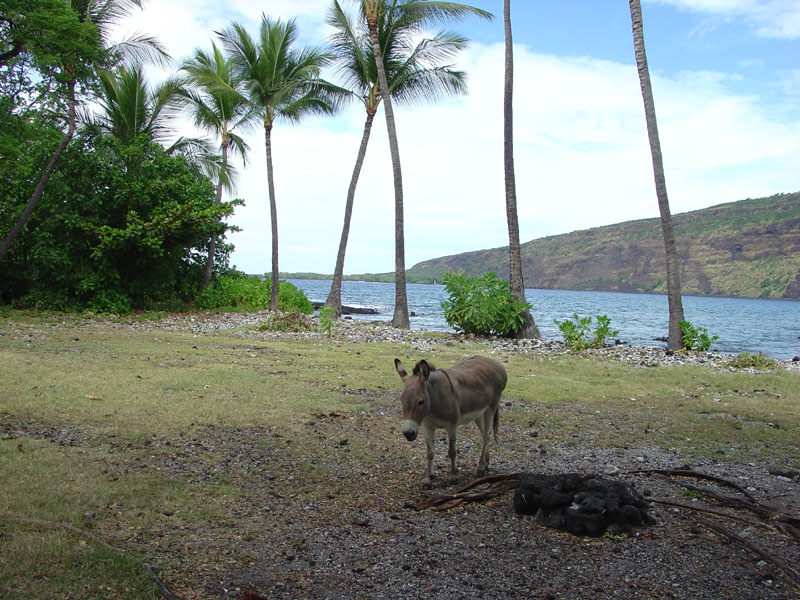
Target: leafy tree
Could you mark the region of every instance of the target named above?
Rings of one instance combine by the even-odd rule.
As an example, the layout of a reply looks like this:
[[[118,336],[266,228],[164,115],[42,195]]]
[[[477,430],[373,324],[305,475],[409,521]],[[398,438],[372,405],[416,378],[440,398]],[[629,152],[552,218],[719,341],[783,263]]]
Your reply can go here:
[[[12,0],[0,24],[0,47],[8,63],[27,53],[42,80],[53,82],[50,103],[55,106],[66,128],[62,138],[47,161],[25,207],[0,245],[0,263],[4,258],[8,250],[33,213],[40,200],[61,156],[74,137],[77,127],[77,95],[80,85],[90,80],[95,67],[113,65],[126,56],[164,58],[168,56],[153,38],[136,34],[115,45],[108,44],[108,37],[113,26],[129,13],[132,8],[141,6],[141,0],[72,0],[66,3],[55,0]],[[65,11],[56,4],[66,5],[70,11]],[[47,27],[37,30],[37,23]]]
[[[246,158],[249,148],[244,139],[234,132],[251,117],[250,106],[243,95],[225,93],[226,89],[241,90],[242,81],[240,73],[236,71],[231,60],[225,58],[219,48],[212,41],[212,50],[210,54],[196,48],[193,58],[184,62],[182,68],[196,88],[185,91],[196,126],[213,134],[220,139],[221,166],[217,178],[215,202],[219,204],[222,198],[223,188],[233,189],[232,171],[229,167],[229,155],[231,151],[238,153],[246,164]],[[204,289],[210,282],[214,264],[214,257],[217,239],[211,237],[202,285]]]
[[[8,271],[11,275],[0,283],[5,300],[57,309],[86,308],[115,312],[151,306],[166,299],[191,300],[199,287],[202,269],[198,254],[210,236],[221,234],[225,228],[218,220],[232,212],[231,202],[215,206],[213,186],[181,156],[170,156],[164,149],[141,136],[126,144],[112,137],[84,136],[67,148],[62,166],[53,176],[48,194],[52,201],[43,204],[30,221],[28,233],[9,258]]]
[[[34,67],[46,74],[56,75],[68,65],[76,76],[85,76],[91,73],[91,63],[101,59],[99,32],[92,22],[84,18],[65,0],[4,0],[0,18],[0,68],[7,67],[27,55],[34,61]]]
[[[243,81],[244,95],[253,108],[257,109],[264,131],[272,241],[271,303],[270,310],[277,310],[279,271],[277,207],[275,193],[272,157],[272,130],[277,119],[283,119],[296,123],[309,114],[331,114],[336,108],[335,88],[320,78],[320,70],[329,61],[329,56],[316,48],[294,48],[298,36],[295,21],[273,20],[262,14],[258,38],[254,40],[241,24],[234,23],[220,35],[229,56]],[[219,90],[225,90],[235,97],[243,95],[229,86],[220,85]]]
[[[404,238],[404,206],[402,174],[393,105],[384,60],[376,60],[378,86],[378,90],[383,100],[392,164],[395,199],[395,277],[396,281],[395,306],[392,325],[397,328],[410,329],[406,285]],[[491,19],[490,13],[473,7],[458,3],[427,0],[358,0],[361,4],[368,28],[374,56],[382,57],[380,30],[381,20],[388,18],[398,23],[400,14],[414,20],[418,29],[443,19],[458,20],[470,15],[475,15]]]
[[[467,46],[467,39],[442,30],[434,36],[420,39],[415,15],[386,11],[379,22],[379,36],[387,82],[392,98],[401,103],[416,103],[435,100],[439,96],[466,93],[465,74],[442,63]],[[334,62],[347,90],[365,106],[366,118],[360,146],[347,194],[344,221],[331,288],[325,305],[333,309],[332,317],[341,316],[341,290],[346,249],[356,188],[365,156],[374,118],[381,101],[374,50],[369,36],[363,4],[356,20],[347,15],[338,1],[334,0],[327,22],[336,30],[330,39]]]
[[[678,257],[666,186],[654,101],[647,60],[643,29],[641,5],[639,0],[629,0],[636,60],[644,104],[647,129],[651,151],[655,183],[665,247],[668,306],[669,310],[668,343],[667,347],[671,350],[679,350],[683,347],[681,324],[684,320],[684,313],[682,303],[680,275],[680,262]]]
[[[526,303],[521,259],[513,151],[513,44],[510,11],[510,0],[504,0],[505,60],[504,85],[504,164],[506,209],[509,238],[509,278],[511,294],[519,302]],[[540,332],[528,308],[522,316],[525,324],[516,333],[519,338],[541,338]]]

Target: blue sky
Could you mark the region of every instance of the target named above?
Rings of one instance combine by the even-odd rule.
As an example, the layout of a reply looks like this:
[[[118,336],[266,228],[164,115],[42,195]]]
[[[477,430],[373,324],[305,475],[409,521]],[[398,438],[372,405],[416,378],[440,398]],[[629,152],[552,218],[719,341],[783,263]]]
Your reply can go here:
[[[644,26],[672,212],[680,213],[725,202],[800,190],[800,3],[795,0],[643,0]],[[567,4],[541,0],[512,0],[515,51],[515,153],[521,241],[658,214],[640,92],[633,53],[628,3],[623,0],[576,0]],[[406,267],[430,258],[507,244],[502,163],[502,101],[503,45],[502,0],[477,0],[472,4],[496,14],[494,22],[474,21],[449,26],[473,40],[456,64],[469,73],[470,95],[429,106],[396,110],[405,192]],[[363,109],[355,105],[333,119],[313,119],[296,126],[281,124],[273,131],[281,270],[332,273],[340,234],[345,197],[363,126]],[[297,18],[303,44],[322,44],[327,33],[324,18],[330,0],[274,0],[268,3],[231,0],[224,7],[212,0],[150,0],[124,27],[158,36],[177,59],[187,56],[195,46],[209,48],[215,31],[237,19],[255,33],[262,9],[274,17]],[[356,199],[345,273],[394,271],[394,210],[390,160],[382,111],[376,121]],[[236,196],[246,200],[230,221],[243,229],[230,237],[236,248],[231,263],[250,274],[270,271],[270,233],[262,132],[248,133],[252,150],[247,168],[241,168]],[[184,133],[196,134],[184,123]]]

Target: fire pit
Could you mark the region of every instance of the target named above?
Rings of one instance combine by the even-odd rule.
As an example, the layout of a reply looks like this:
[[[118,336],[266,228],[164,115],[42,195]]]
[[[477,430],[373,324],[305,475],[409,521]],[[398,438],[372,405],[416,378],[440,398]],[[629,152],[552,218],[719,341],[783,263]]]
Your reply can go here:
[[[649,505],[633,486],[620,481],[612,481],[596,475],[582,475],[573,473],[550,475],[526,473],[520,476],[520,484],[515,493],[514,504],[516,513],[535,515],[536,522],[545,526],[584,536],[601,536],[607,531],[611,533],[625,532],[636,526],[655,523],[655,519],[648,513]]]

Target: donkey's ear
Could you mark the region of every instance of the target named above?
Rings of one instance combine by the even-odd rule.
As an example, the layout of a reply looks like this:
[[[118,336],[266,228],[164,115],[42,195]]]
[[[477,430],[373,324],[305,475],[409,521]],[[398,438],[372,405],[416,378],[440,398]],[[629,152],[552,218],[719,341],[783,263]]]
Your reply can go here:
[[[395,367],[399,375],[402,379],[405,379],[408,375],[406,370],[403,364],[400,360],[396,358],[394,362],[395,363]]]
[[[423,381],[425,381],[429,378],[431,369],[428,363],[423,359],[418,362],[416,372],[417,368],[422,377]]]

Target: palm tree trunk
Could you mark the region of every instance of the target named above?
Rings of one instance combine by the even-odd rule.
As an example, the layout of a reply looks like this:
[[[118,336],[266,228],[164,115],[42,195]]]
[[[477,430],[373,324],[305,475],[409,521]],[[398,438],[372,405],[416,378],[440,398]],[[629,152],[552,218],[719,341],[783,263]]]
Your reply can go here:
[[[272,157],[271,140],[272,122],[265,116],[264,122],[265,132],[265,143],[267,167],[268,188],[270,204],[271,232],[272,240],[272,265],[271,284],[270,311],[276,311],[278,308],[279,270],[278,259],[278,240],[277,207],[275,195]]]
[[[404,242],[404,216],[402,175],[395,121],[390,93],[378,35],[378,14],[383,2],[376,0],[365,0],[370,37],[373,47],[378,74],[379,91],[384,105],[389,143],[392,162],[395,197],[395,275],[396,279],[395,302],[395,308],[392,323],[394,328],[410,329],[406,284]]]
[[[667,192],[657,124],[657,120],[645,48],[641,7],[640,0],[629,0],[636,60],[642,94],[644,102],[647,129],[651,151],[655,183],[660,215],[666,255],[666,271],[669,314],[668,349],[677,350],[683,346],[680,323],[684,320],[681,294],[680,271],[680,262],[677,254],[676,245]]]
[[[504,164],[506,207],[509,236],[509,281],[512,297],[517,301],[526,302],[522,267],[516,194],[513,148],[513,44],[510,13],[510,0],[504,0],[505,54],[504,101]],[[530,312],[526,310],[524,314],[524,324],[515,334],[518,339],[541,338],[540,332]]]
[[[331,288],[325,306],[333,308],[333,317],[340,318],[342,309],[341,294],[345,255],[348,240],[355,193],[366,153],[375,113],[368,110],[364,128],[355,166],[353,171],[346,201],[344,221]]]
[[[74,136],[76,129],[76,118],[75,81],[71,80],[68,85],[68,129],[45,167],[26,207],[12,229],[6,236],[0,248],[0,261],[1,263],[16,238],[31,216],[44,193],[47,184],[55,169],[60,157]]]
[[[207,261],[205,267],[204,274],[201,286],[201,290],[206,288],[210,284],[215,258],[216,241],[217,237],[213,236],[209,242]],[[227,169],[228,155],[228,140],[227,133],[223,132],[221,145],[222,151],[222,169],[223,173]],[[215,201],[215,207],[221,203],[223,187],[222,175],[220,175],[216,190]]]

